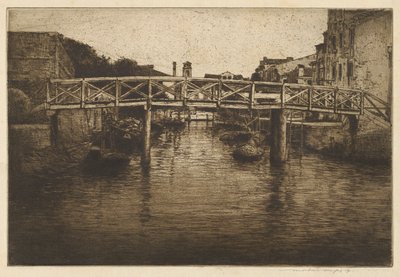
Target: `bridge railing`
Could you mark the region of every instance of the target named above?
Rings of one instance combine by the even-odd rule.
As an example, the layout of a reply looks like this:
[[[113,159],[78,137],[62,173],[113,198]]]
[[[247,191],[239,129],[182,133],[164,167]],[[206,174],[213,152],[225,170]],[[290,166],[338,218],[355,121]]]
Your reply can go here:
[[[211,108],[258,109],[286,109],[344,114],[363,114],[364,96],[363,91],[334,87],[254,81],[201,78],[169,77],[154,77],[130,76],[115,78],[111,77],[75,79],[52,79],[47,86],[47,99],[46,103],[47,109],[105,108],[110,107],[139,106],[151,105],[165,107],[176,107],[189,106]]]
[[[283,107],[290,109],[304,110],[311,111],[344,114],[363,114],[364,99],[364,95],[363,91],[336,87],[289,84],[284,84],[283,86],[282,103]]]

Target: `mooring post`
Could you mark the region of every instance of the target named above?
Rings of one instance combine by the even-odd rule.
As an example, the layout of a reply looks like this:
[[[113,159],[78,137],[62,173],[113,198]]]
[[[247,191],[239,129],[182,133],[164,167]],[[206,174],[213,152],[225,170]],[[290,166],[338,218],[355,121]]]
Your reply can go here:
[[[277,164],[286,162],[287,156],[286,133],[286,116],[283,109],[273,110],[271,112],[270,124],[271,134],[270,155],[270,159],[271,163]]]
[[[141,162],[143,166],[147,166],[150,164],[151,158],[151,121],[152,116],[151,97],[152,91],[151,80],[149,80],[148,85],[148,96],[146,105],[144,107],[144,111],[143,128],[142,133],[143,131],[143,147],[142,151]]]

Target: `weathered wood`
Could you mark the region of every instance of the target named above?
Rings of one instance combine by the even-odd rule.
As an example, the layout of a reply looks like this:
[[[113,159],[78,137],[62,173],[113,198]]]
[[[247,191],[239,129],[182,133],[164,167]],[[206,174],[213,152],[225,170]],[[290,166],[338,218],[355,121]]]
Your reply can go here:
[[[286,88],[285,84],[282,84],[281,91],[281,96],[280,94],[281,100],[280,98],[281,102],[281,106],[283,110],[284,107],[285,105],[285,86]]]
[[[363,115],[364,113],[364,99],[365,95],[364,97],[364,92],[361,92],[360,101],[360,115]]]
[[[287,158],[286,132],[286,115],[284,114],[284,110],[272,110],[271,113],[270,125],[271,133],[270,157],[270,162],[276,164],[280,164],[285,162]]]
[[[81,101],[80,105],[82,109],[83,108],[85,107],[85,90],[86,84],[84,80],[82,80],[81,85]]]
[[[379,109],[371,99],[369,99],[369,97],[364,98],[375,108],[376,112],[382,116],[383,118],[389,122],[390,122],[390,118]]]
[[[46,81],[46,103],[49,103],[50,101],[50,82],[48,81]]]
[[[143,166],[148,167],[150,163],[151,159],[151,128],[152,108],[151,104],[152,92],[152,84],[151,80],[148,80],[148,97],[146,105],[144,107],[143,129],[142,131],[143,139],[143,145],[141,158],[141,162]]]
[[[188,84],[187,77],[185,77],[185,79],[182,85],[181,92],[181,96],[183,100],[183,106],[186,106],[187,98],[187,90]]]
[[[134,87],[132,87],[124,82],[123,82],[120,80],[122,86],[123,86],[129,89],[128,91],[123,94],[123,95],[119,98],[124,99],[130,94],[137,93],[141,95],[142,97],[147,98],[147,95],[139,91],[139,89],[146,85],[146,84],[147,83],[143,82],[138,85]]]
[[[334,97],[333,103],[334,107],[334,113],[337,113],[338,107],[338,103],[337,103],[338,101],[337,100],[338,88],[336,87],[333,92],[334,94],[333,98]]]
[[[217,106],[220,107],[221,103],[222,89],[222,85],[223,85],[221,80],[219,80],[218,84],[217,99]]]
[[[253,109],[255,102],[255,95],[256,91],[255,90],[255,86],[254,81],[251,85],[251,91],[249,97],[249,108],[252,109]]]
[[[109,102],[113,102],[115,107],[124,106],[130,106],[151,105],[148,101],[149,95],[139,89],[148,84],[162,89],[151,96],[160,107],[163,103],[154,97],[166,92],[166,97],[161,97],[166,101],[165,106],[182,106],[189,105],[195,107],[214,106],[242,109],[244,104],[251,109],[281,109],[286,108],[296,110],[310,110],[331,113],[349,114],[362,113],[364,108],[364,96],[361,91],[341,88],[336,89],[336,97],[332,87],[303,85],[299,84],[287,84],[257,81],[227,80],[204,78],[166,77],[153,76],[149,77],[143,76],[130,76],[126,77],[115,77],[72,79],[67,80],[59,79],[49,80],[53,87],[49,87],[49,92],[46,97],[47,109],[68,109],[75,108],[75,102],[80,102],[79,108],[88,108],[89,103],[94,107],[109,107]],[[84,80],[86,84],[87,94],[82,102],[82,95],[77,94],[82,90],[80,85]],[[205,99],[194,99],[194,95],[203,94]],[[181,98],[182,102],[169,103],[173,95],[176,101]],[[242,99],[227,100],[230,96],[236,95]],[[101,87],[95,86],[96,83],[106,84]],[[173,82],[171,86],[162,82]],[[136,93],[135,98],[127,97]],[[133,87],[127,82],[136,83]],[[180,85],[180,94],[176,89]],[[115,91],[109,92],[115,86]],[[128,89],[123,92],[122,87]]]

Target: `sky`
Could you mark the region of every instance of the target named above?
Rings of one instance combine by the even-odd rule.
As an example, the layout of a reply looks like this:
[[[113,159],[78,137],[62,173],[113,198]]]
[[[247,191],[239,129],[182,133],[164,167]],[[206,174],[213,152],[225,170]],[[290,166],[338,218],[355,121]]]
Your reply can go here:
[[[74,8],[54,9],[35,8],[37,9],[10,9],[8,15],[8,31],[51,32],[59,32],[65,36],[91,45],[99,54],[103,54],[114,60],[123,57],[135,59],[139,64],[154,64],[156,69],[172,75],[172,61],[178,62],[178,75],[182,74],[182,63],[186,61],[192,62],[193,76],[202,77],[206,73],[218,74],[227,71],[249,77],[264,56],[270,58],[301,57],[315,53],[315,45],[323,41],[322,33],[326,30],[327,10],[323,9],[221,8],[136,8],[116,9],[106,8],[78,9]]]

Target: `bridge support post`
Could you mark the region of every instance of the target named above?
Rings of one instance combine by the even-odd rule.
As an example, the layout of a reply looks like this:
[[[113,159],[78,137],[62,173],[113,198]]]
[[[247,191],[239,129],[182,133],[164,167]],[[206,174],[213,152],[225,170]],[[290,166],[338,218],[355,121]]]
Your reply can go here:
[[[287,159],[286,131],[286,115],[284,114],[284,110],[280,109],[281,110],[271,110],[270,127],[271,134],[270,147],[270,159],[271,163],[277,164],[284,163]]]
[[[143,131],[143,142],[142,149],[141,162],[143,166],[147,166],[150,164],[151,158],[151,153],[150,155],[151,148],[151,144],[150,146],[151,140],[151,118],[152,114],[151,107],[145,107],[144,113],[143,126],[142,133]]]
[[[151,92],[152,88],[151,85],[151,81],[149,81],[148,96],[147,103],[144,107],[143,130],[142,128],[143,142],[142,149],[141,162],[142,166],[147,167],[150,165],[151,157],[151,120],[152,116],[151,97]]]

